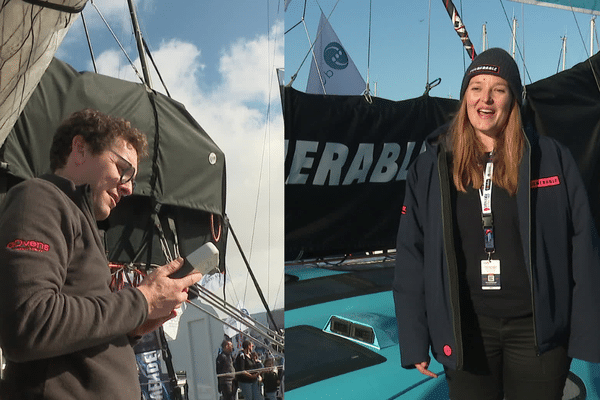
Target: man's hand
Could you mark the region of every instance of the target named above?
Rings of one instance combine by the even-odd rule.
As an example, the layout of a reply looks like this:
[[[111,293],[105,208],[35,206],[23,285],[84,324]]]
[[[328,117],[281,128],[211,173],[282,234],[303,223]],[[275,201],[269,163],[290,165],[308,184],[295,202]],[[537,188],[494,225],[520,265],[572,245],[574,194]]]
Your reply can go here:
[[[425,375],[433,378],[437,378],[439,376],[438,375],[429,370],[429,362],[420,362],[422,363],[415,364],[416,369],[421,373]]]
[[[155,270],[146,277],[137,288],[142,292],[146,299],[148,304],[148,315],[147,320],[159,320],[168,318],[173,310],[178,307],[187,300],[187,288],[197,282],[202,278],[202,274],[198,272],[193,272],[186,276],[178,279],[173,279],[168,276],[180,268],[184,262],[182,258],[178,258],[170,263],[160,267]]]

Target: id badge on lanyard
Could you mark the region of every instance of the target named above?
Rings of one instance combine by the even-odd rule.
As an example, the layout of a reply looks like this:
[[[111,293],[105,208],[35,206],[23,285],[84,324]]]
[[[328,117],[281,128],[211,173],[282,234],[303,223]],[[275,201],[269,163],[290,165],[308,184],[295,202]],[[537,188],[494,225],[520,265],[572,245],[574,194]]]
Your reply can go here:
[[[481,286],[483,290],[501,290],[500,260],[492,260],[492,255],[495,251],[494,233],[494,229],[491,198],[492,188],[493,164],[490,153],[490,157],[484,170],[483,179],[483,186],[479,191],[482,209],[481,210],[484,239],[484,243],[485,251],[488,256],[487,259],[481,260]]]

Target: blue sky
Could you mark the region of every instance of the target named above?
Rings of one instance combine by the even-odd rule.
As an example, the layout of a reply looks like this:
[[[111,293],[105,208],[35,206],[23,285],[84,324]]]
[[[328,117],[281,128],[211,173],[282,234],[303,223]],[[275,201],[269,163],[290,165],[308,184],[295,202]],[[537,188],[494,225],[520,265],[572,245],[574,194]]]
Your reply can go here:
[[[152,0],[135,0],[141,29],[173,98],[182,103],[225,153],[227,161],[227,214],[272,309],[283,308],[283,123],[275,70],[283,67],[283,0],[232,0],[224,2],[208,0],[164,1]],[[100,73],[139,82],[118,46],[89,1],[84,11],[98,67]],[[234,285],[228,285],[228,300],[235,305],[241,299],[251,313],[263,310],[234,241],[230,236],[227,263]],[[104,0],[95,2],[131,58],[139,63],[126,0]],[[81,19],[74,23],[55,55],[79,70],[93,70]],[[153,76],[153,87],[159,91],[164,92],[157,77]]]
[[[431,96],[458,98],[463,72],[469,61],[441,0],[400,1],[396,0],[372,0],[371,24],[370,86],[372,92],[377,81],[378,96],[393,100],[399,100],[417,97],[423,94],[427,80],[428,26],[430,21],[429,82],[441,77],[441,84],[432,90]],[[514,14],[518,21],[517,42],[525,56],[525,64],[529,73],[524,83],[534,82],[556,73],[561,52],[561,37],[567,36],[566,68],[570,67],[586,59],[589,55],[590,15],[545,7],[522,4],[506,0],[453,0],[477,52],[481,52],[482,40],[482,25],[486,22],[489,47],[500,47],[509,50],[511,41],[510,25]],[[367,74],[369,27],[369,0],[307,0],[305,21],[311,40],[315,38],[320,15],[319,4],[326,16],[331,13],[330,23],[366,81]],[[298,69],[309,47],[305,27],[301,24],[285,35],[286,84]],[[302,19],[304,0],[292,0],[285,14],[286,31]],[[309,68],[308,59],[299,71],[294,87],[304,92]],[[523,61],[518,57],[519,68],[523,72]],[[431,3],[431,21],[428,15]]]

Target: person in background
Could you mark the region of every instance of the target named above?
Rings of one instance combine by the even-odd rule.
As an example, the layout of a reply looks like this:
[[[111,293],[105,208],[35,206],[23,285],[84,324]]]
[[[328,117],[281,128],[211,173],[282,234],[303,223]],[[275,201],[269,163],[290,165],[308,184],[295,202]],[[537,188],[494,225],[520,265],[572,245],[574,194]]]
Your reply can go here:
[[[237,379],[244,398],[248,400],[262,400],[262,396],[259,389],[258,380],[260,373],[250,371],[259,368],[252,356],[254,345],[250,340],[244,340],[242,344],[242,350],[238,355],[235,362],[236,371],[238,371]]]
[[[233,362],[233,344],[231,340],[224,339],[221,346],[221,351],[217,357],[216,362],[216,370],[217,374],[231,374],[224,376],[218,376],[218,390],[221,394],[223,400],[237,400],[237,381],[235,378],[235,370]]]
[[[269,371],[263,372],[262,377],[263,377],[264,391],[264,395],[265,399],[270,400],[276,400],[277,396],[277,392],[279,387],[280,381],[278,370],[274,365],[274,357],[268,357],[265,361],[265,368],[271,368]]]
[[[568,149],[550,138],[537,135],[530,123],[523,123],[521,115],[522,87],[517,65],[505,50],[494,48],[481,53],[468,67],[462,82],[460,107],[450,126],[442,127],[427,138],[427,150],[413,162],[408,175],[403,209],[397,239],[397,257],[393,287],[398,325],[402,367],[416,369],[427,376],[438,377],[429,367],[429,351],[443,365],[451,399],[561,399],[572,357],[600,363],[600,289],[600,244],[585,189],[576,164]]]
[[[264,368],[264,366],[260,359],[259,354],[255,351],[251,352],[251,356],[255,364],[255,369],[260,369]],[[256,379],[256,384],[258,387],[258,392],[262,397],[263,391],[263,381],[262,372],[259,371],[257,381]]]
[[[0,390],[0,400],[49,399],[124,400],[139,399],[141,395],[137,368],[132,343],[176,315],[176,310],[187,298],[186,288],[199,280],[202,274],[192,274],[180,279],[172,279],[168,276],[182,266],[184,260],[178,259],[157,269],[146,277],[138,288],[128,287],[115,293],[110,290],[111,276],[102,238],[96,222],[106,219],[122,198],[133,193],[139,160],[147,154],[147,142],[145,136],[127,121],[109,116],[98,111],[87,109],[72,114],[56,131],[50,151],[51,174],[24,181],[10,189],[0,207],[0,345],[6,358],[6,367]]]

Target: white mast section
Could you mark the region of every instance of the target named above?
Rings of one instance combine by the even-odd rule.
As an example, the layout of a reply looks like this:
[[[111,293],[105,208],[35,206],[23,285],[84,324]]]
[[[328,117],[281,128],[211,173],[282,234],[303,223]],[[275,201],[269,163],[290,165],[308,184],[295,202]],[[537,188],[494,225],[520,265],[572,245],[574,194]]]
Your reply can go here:
[[[516,37],[517,21],[516,17],[513,17],[512,30],[512,35],[511,50],[511,54],[514,60],[515,58],[516,60]]]
[[[566,35],[561,38],[562,40],[562,52],[563,56],[562,61],[562,70],[563,72],[566,68],[566,55],[567,49],[566,45],[567,37]]]
[[[132,0],[128,0],[128,4],[133,28],[141,64],[142,70],[144,77],[145,84],[150,88],[152,88],[152,85],[149,70],[147,64],[146,57],[144,49],[142,40],[142,36],[134,5]]]
[[[482,26],[482,52],[487,50],[488,48],[488,41],[486,24],[484,23]]]

